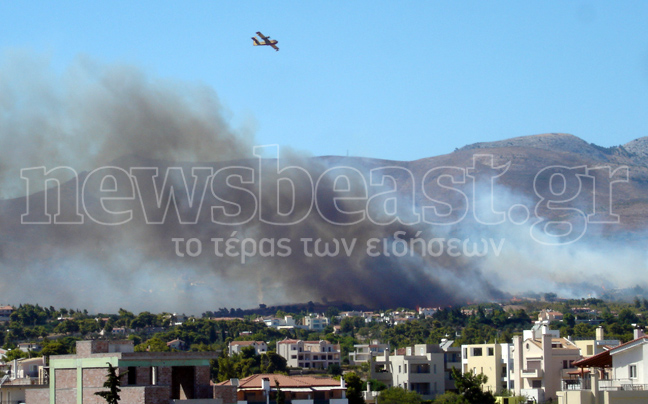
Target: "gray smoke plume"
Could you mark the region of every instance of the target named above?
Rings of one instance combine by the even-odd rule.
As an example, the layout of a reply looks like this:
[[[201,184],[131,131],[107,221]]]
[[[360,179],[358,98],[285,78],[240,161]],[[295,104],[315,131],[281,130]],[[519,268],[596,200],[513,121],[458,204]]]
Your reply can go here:
[[[557,268],[547,250],[529,237],[529,224],[486,226],[471,219],[453,221],[471,200],[481,209],[481,190],[463,186],[463,192],[443,190],[456,179],[457,170],[443,169],[426,178],[421,171],[422,162],[395,162],[355,158],[313,157],[283,149],[279,153],[272,147],[255,150],[250,130],[231,128],[215,91],[204,86],[153,79],[134,67],[101,65],[81,58],[62,73],[55,73],[46,60],[30,55],[15,55],[4,60],[0,74],[0,187],[6,199],[0,202],[0,273],[12,282],[0,284],[0,294],[10,303],[30,302],[107,311],[123,307],[133,310],[201,312],[219,307],[239,307],[309,301],[338,300],[378,307],[445,305],[505,298],[508,292],[522,291],[544,280],[549,292],[560,282],[574,282],[578,277],[556,277]],[[533,195],[519,195],[497,186],[493,199],[506,206],[523,205],[533,212]],[[588,249],[573,247],[559,256],[567,267],[582,259]],[[418,217],[424,210],[446,224],[427,224]],[[604,273],[600,265],[592,259],[592,273]],[[630,261],[645,268],[645,257]],[[488,167],[479,165],[480,172],[487,173]],[[41,172],[32,168],[43,167],[51,172]]]
[[[20,179],[20,168],[40,166],[48,167],[69,166],[77,170],[93,169],[125,155],[181,161],[216,161],[250,156],[253,135],[245,128],[236,130],[230,127],[225,116],[225,111],[214,90],[206,86],[168,80],[151,78],[135,67],[123,65],[106,66],[94,62],[85,57],[80,57],[60,74],[54,70],[47,58],[19,52],[6,56],[0,63],[0,190],[4,197],[24,195],[24,183]]]

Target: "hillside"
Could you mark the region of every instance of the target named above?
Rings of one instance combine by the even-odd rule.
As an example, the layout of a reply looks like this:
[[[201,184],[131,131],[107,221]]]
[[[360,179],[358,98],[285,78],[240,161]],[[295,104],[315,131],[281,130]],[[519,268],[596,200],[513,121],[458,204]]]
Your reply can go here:
[[[59,201],[55,191],[0,202],[0,269],[7,278],[20,271],[14,287],[0,287],[0,292],[10,297],[18,290],[34,291],[47,300],[94,301],[99,307],[123,301],[151,310],[159,304],[200,309],[206,300],[218,306],[254,306],[261,303],[337,300],[374,307],[456,304],[504,299],[512,293],[561,291],[562,295],[579,297],[599,293],[607,288],[645,285],[646,260],[640,247],[648,222],[648,169],[644,137],[617,148],[601,148],[567,134],[545,134],[465,146],[452,153],[408,162],[349,157],[292,157],[281,160],[241,160],[206,164],[178,163],[127,156],[112,162],[107,170],[81,174],[78,180],[62,184]],[[612,279],[605,275],[616,265],[626,276]],[[56,217],[60,224],[26,224],[26,219],[45,221]],[[109,293],[94,293],[98,283]]]

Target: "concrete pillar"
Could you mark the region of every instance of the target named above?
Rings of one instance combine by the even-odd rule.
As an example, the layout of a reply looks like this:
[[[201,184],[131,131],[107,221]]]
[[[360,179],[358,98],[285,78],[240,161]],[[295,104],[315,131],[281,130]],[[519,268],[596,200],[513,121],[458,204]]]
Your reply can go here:
[[[591,389],[593,397],[593,403],[595,404],[599,404],[600,397],[599,386],[599,379],[598,370],[594,369],[590,374],[591,374]]]

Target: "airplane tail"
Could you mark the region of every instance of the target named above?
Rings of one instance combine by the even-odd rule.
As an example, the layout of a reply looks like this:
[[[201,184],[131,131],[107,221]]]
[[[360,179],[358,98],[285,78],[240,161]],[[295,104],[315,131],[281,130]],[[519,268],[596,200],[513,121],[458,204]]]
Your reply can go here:
[[[260,44],[257,39],[256,37],[252,37],[254,47],[255,46],[260,45]]]

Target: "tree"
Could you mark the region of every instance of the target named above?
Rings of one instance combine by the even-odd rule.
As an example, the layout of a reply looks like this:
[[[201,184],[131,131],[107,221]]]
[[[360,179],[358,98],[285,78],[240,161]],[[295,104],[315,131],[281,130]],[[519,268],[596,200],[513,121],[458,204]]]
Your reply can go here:
[[[107,379],[102,386],[109,389],[109,391],[96,392],[95,395],[100,396],[105,399],[108,404],[118,404],[120,399],[119,392],[122,390],[118,387],[121,385],[120,377],[116,373],[117,368],[113,367],[108,361],[108,372]]]
[[[338,376],[342,375],[342,371],[341,366],[337,363],[333,363],[329,365],[327,371],[328,374]]]
[[[469,404],[495,404],[495,398],[491,392],[484,392],[482,389],[482,385],[486,383],[489,378],[483,374],[478,375],[468,372],[463,374],[455,368],[451,368],[452,377],[455,382],[455,386],[460,396],[466,399]]]
[[[437,397],[432,404],[469,404],[466,398],[453,392],[447,392]]]
[[[9,362],[15,359],[27,358],[28,357],[28,353],[16,348],[17,349],[12,349],[7,352],[3,357],[4,362]]]
[[[276,404],[285,404],[286,400],[285,399],[285,394],[280,388],[279,380],[275,379],[276,395]]]
[[[351,372],[344,375],[344,377],[347,389],[347,397],[349,404],[365,404],[364,398],[362,396],[362,379],[355,373]]]
[[[378,399],[378,404],[421,404],[421,396],[414,391],[409,391],[404,389],[400,387],[390,387],[380,392]]]

